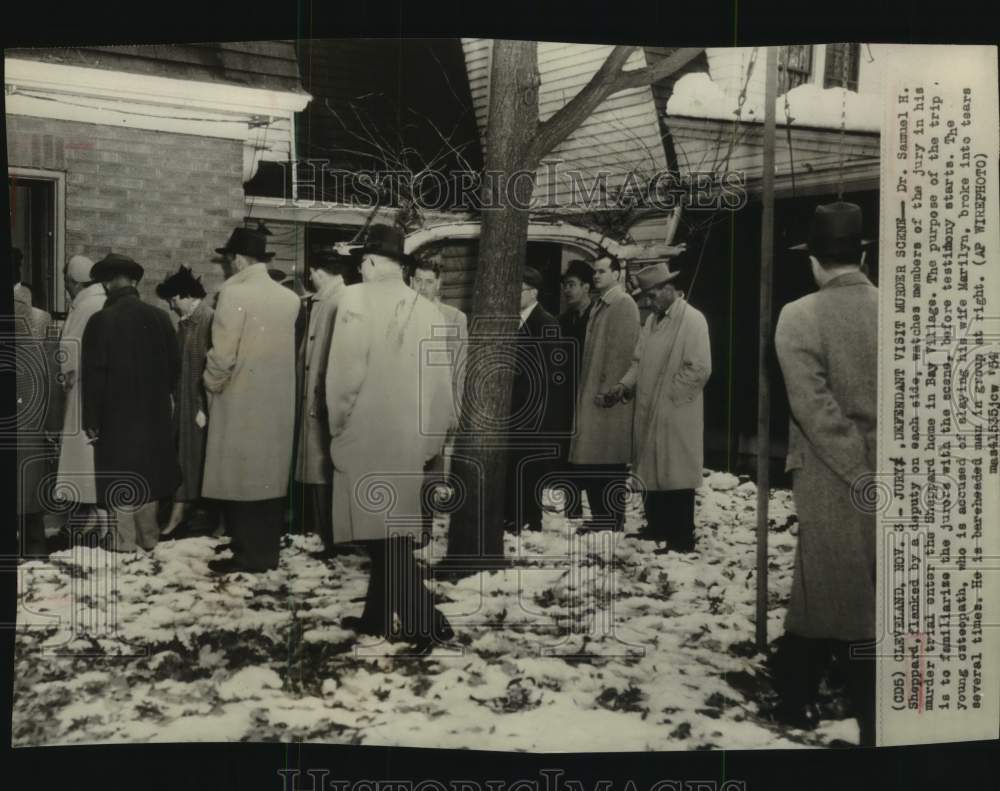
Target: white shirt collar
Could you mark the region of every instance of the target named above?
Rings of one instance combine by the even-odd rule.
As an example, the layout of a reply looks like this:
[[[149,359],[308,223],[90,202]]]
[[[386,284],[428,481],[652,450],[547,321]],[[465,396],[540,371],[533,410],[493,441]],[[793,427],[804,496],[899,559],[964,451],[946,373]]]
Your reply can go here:
[[[520,314],[521,318],[521,321],[519,326],[523,326],[527,319],[538,303],[537,300],[530,305],[526,308],[522,310]]]

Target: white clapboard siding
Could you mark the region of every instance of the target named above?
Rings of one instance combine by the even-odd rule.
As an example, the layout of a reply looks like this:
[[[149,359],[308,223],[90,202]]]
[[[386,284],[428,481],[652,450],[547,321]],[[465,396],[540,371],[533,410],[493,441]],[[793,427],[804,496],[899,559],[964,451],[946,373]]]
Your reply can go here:
[[[550,171],[544,164],[538,170],[535,195],[544,195],[566,211],[572,198],[573,171],[588,186],[596,181],[600,172],[606,172],[608,186],[620,185],[630,172],[651,176],[667,167],[651,88],[645,86],[620,92],[608,98],[572,134],[547,156],[545,160],[560,161],[554,183],[550,185]],[[540,120],[545,121],[565,105],[588,83],[612,50],[613,46],[567,43],[539,42],[538,61],[540,78],[539,105]],[[463,39],[462,43],[476,117],[484,149],[488,144],[486,136],[492,39]],[[626,65],[629,70],[647,66],[644,51],[638,47]]]

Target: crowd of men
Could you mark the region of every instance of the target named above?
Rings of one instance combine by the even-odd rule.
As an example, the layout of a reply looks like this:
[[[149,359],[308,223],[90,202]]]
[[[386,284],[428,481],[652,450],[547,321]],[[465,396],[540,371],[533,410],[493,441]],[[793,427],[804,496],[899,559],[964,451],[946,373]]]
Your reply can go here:
[[[96,263],[74,255],[63,272],[72,304],[59,342],[58,372],[22,398],[51,404],[35,419],[59,445],[55,491],[70,504],[69,527],[111,536],[110,548],[128,553],[189,534],[197,523],[229,536],[230,556],[209,562],[212,573],[262,572],[278,568],[282,532],[304,528],[321,536],[323,558],[364,547],[371,556],[370,582],[363,613],[343,620],[347,629],[411,641],[420,651],[454,634],[426,584],[428,571],[413,555],[431,528],[426,486],[446,480],[448,449],[459,425],[468,327],[464,313],[440,301],[441,269],[404,253],[403,236],[394,226],[374,225],[351,251],[310,262],[312,293],[302,299],[268,272],[267,229],[236,228],[218,254],[226,278],[212,306],[200,281],[184,266],[155,289],[179,319],[176,331],[166,313],[138,297],[143,266],[114,252]],[[712,372],[708,322],[684,297],[685,273],[663,261],[640,268],[630,283],[622,262],[608,254],[591,262],[572,260],[561,275],[564,312],[556,319],[538,302],[544,276],[530,265],[523,272],[511,413],[505,520],[510,531],[543,529],[543,477],[557,469],[569,483],[564,510],[578,531],[623,531],[628,492],[641,489],[646,519],[639,535],[656,543],[656,553],[695,551],[695,491],[703,481],[703,390]],[[875,289],[861,271],[860,210],[842,202],[818,209],[807,250],[820,291],[785,307],[777,326],[777,346],[793,412],[789,460],[801,525],[786,642],[806,681],[787,689],[780,716],[809,727],[824,656],[858,646],[874,634],[874,536],[871,516],[852,510],[848,487],[874,465],[875,387]],[[40,514],[54,498],[41,495],[41,464],[18,464],[23,553],[46,554],[46,537]],[[43,339],[48,316],[32,307],[15,270],[15,303],[25,339]],[[867,661],[850,681],[866,740],[874,729],[863,703],[873,696]],[[551,376],[554,357],[537,351],[554,338],[568,345],[572,376]],[[559,437],[557,460],[537,453],[539,436]],[[53,365],[29,342],[18,347],[40,370]],[[447,353],[448,365],[430,364],[434,344]],[[169,517],[161,523],[159,505],[172,501]],[[642,322],[636,297],[650,310]]]

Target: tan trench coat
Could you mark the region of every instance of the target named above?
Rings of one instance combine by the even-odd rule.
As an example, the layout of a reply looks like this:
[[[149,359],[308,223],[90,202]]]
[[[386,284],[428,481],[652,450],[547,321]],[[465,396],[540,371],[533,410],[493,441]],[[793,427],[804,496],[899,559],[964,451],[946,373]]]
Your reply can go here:
[[[207,354],[204,380],[210,408],[202,496],[221,500],[250,501],[285,497],[291,468],[294,431],[295,370],[294,327],[301,303],[294,293],[271,279],[264,263],[256,263],[230,277],[221,287],[211,329],[212,347]]]
[[[81,347],[84,330],[92,316],[103,308],[106,300],[106,293],[102,284],[92,284],[79,292],[73,300],[64,324],[60,340],[60,372],[65,377],[75,374],[75,383],[65,392],[65,407],[58,470],[55,487],[57,494],[73,502],[95,504],[97,499],[94,471],[94,446],[88,442],[82,427],[82,402]]]
[[[695,489],[702,485],[704,418],[702,391],[711,373],[711,358],[708,326],[703,314],[682,299],[677,299],[662,320],[652,313],[648,316],[636,345],[632,364],[622,381],[628,390],[635,389],[635,411],[633,425],[633,471],[648,491]]]
[[[334,541],[339,542],[384,539],[391,533],[418,537],[422,530],[420,500],[425,464],[441,451],[446,432],[452,422],[451,371],[444,355],[448,345],[443,341],[431,341],[434,326],[442,321],[438,308],[405,285],[400,275],[344,288],[331,344],[326,391],[332,440]]]
[[[330,440],[325,389],[330,347],[340,296],[345,287],[341,281],[335,279],[314,296],[309,316],[309,324],[302,341],[302,347],[304,383],[301,398],[301,414],[295,473],[295,480],[307,484],[329,484],[332,480],[332,465],[330,459]]]
[[[837,277],[812,294],[784,306],[778,319],[775,342],[791,409],[790,433],[786,469],[793,472],[793,494],[800,522],[792,591],[786,618],[786,630],[804,637],[862,640],[875,637],[875,510],[859,508],[851,489],[853,483],[861,486],[876,465],[877,385],[877,290],[863,274],[858,271]]]
[[[611,389],[627,373],[640,331],[638,306],[619,284],[594,302],[590,313],[583,353],[575,414],[576,429],[571,443],[569,461],[575,464],[626,464],[631,461],[632,443],[633,401],[610,408],[596,407],[593,396]]]

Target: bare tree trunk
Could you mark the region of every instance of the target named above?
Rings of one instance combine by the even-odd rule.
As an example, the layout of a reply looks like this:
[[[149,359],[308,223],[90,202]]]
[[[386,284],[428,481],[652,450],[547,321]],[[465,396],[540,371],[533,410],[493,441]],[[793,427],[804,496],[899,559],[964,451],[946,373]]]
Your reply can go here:
[[[526,254],[530,202],[533,190],[533,169],[525,176],[525,154],[538,125],[538,89],[537,46],[534,42],[498,40],[494,42],[483,199],[484,208],[473,300],[473,318],[470,330],[461,427],[453,458],[453,470],[461,485],[461,502],[450,521],[448,556],[439,570],[451,569],[457,575],[504,564],[503,529],[507,454],[504,444],[504,421],[510,410],[513,375],[512,359],[508,353],[516,336],[522,273]]]

